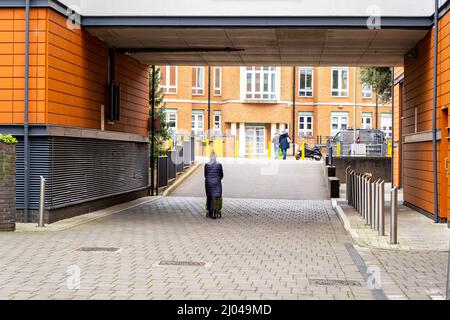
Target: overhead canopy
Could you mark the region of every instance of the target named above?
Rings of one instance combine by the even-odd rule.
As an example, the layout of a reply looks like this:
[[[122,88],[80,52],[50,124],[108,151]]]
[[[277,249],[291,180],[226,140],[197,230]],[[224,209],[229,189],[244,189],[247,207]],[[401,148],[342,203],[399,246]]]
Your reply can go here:
[[[151,1],[145,0],[62,0],[58,1],[81,13],[81,24],[91,33],[119,50],[132,55],[142,62],[148,64],[204,65],[247,65],[260,64],[283,65],[366,65],[399,66],[403,64],[403,57],[431,28],[434,9],[434,0],[236,0],[198,0],[194,1],[178,0]]]

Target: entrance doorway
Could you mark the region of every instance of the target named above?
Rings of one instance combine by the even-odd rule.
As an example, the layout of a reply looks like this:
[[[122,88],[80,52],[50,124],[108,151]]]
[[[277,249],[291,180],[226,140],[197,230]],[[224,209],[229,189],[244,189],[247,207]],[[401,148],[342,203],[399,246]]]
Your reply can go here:
[[[254,156],[258,156],[265,155],[265,143],[266,139],[265,134],[265,127],[261,126],[246,126],[245,136],[246,146],[246,155]]]

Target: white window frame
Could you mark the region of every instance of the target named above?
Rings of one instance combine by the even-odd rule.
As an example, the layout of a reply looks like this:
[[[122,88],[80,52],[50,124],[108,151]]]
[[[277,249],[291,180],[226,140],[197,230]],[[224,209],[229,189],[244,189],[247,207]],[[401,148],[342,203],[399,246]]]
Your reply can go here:
[[[313,94],[314,86],[314,68],[312,67],[300,67],[299,70],[299,74],[298,78],[299,84],[298,96],[301,97],[309,98],[313,97],[314,93]],[[310,72],[311,78],[311,87],[309,88],[306,87],[307,79],[307,77]],[[303,90],[301,87],[302,85],[301,76],[302,72],[305,73],[305,80],[303,84],[304,86]]]
[[[191,133],[197,135],[203,135],[204,133],[204,131],[205,117],[203,112],[197,112],[193,111],[191,115]],[[199,122],[200,115],[202,120],[200,121]],[[202,124],[200,127],[200,123]]]
[[[349,79],[350,75],[348,67],[334,67],[332,68],[331,69],[331,96],[334,97],[348,97],[349,95]],[[338,84],[337,89],[334,89],[334,82],[333,84],[334,79],[333,75],[336,70],[338,73]],[[343,90],[342,73],[345,71],[347,73],[346,84],[346,88],[348,89]],[[337,95],[334,94],[337,93]]]
[[[362,115],[362,123],[361,128],[364,129],[372,129],[373,127],[373,120],[372,113],[367,112],[363,112]],[[366,119],[370,119],[370,125],[368,128],[367,126]]]
[[[298,117],[298,131],[299,137],[303,138],[304,137],[312,137],[314,128],[313,124],[314,120],[314,116],[313,112],[299,112]],[[309,125],[310,123],[311,127],[309,130],[307,127],[308,123]],[[311,118],[310,121],[307,121],[308,118]],[[300,128],[303,123],[303,129]]]
[[[195,85],[193,82],[192,86],[192,95],[195,96],[200,96],[204,95],[205,89],[204,91],[205,74],[204,67],[198,66],[194,66],[196,67],[192,67],[192,72],[195,72],[196,76],[195,76],[197,84],[196,82]],[[199,77],[199,71],[202,71],[200,72],[201,76],[201,82],[200,84]]]
[[[219,111],[214,111],[213,116],[213,132],[215,136],[221,136],[222,134],[222,123],[221,112]],[[216,120],[216,117],[218,117],[218,120]],[[217,124],[217,129],[216,127]]]
[[[168,130],[171,134],[175,134],[177,133],[178,121],[177,123],[178,118],[177,114],[177,110],[175,109],[172,110],[166,109],[166,122],[168,126]],[[175,125],[175,127],[174,128],[169,126],[170,121],[171,123],[170,116],[173,115],[175,116],[175,121],[174,119]]]
[[[163,90],[164,93],[169,95],[172,94],[177,94],[177,77],[178,71],[177,66],[173,66],[167,65],[166,66],[162,66],[161,69],[164,68],[165,68],[165,76],[166,74],[165,80],[165,84],[164,84],[161,82],[160,86]],[[176,85],[172,86],[170,84],[171,77],[170,70],[171,67],[175,67],[175,84]],[[175,92],[170,92],[167,90],[175,88]]]
[[[221,96],[221,85],[222,83],[221,79],[222,75],[222,71],[221,67],[214,67],[213,70],[214,80],[213,85],[214,83],[213,94],[215,96]],[[220,78],[216,79],[216,71],[217,69],[219,73],[219,77]],[[219,86],[217,88],[216,84],[216,80],[219,82]]]
[[[349,113],[347,112],[336,112],[332,111],[331,113],[330,120],[330,130],[331,136],[335,136],[338,132],[342,131],[348,128],[349,122]],[[333,118],[338,118],[337,123],[338,127],[337,129],[333,129]],[[343,126],[344,122],[346,124],[346,125],[345,129]],[[346,121],[343,121],[343,119],[346,119]]]
[[[380,128],[384,133],[385,131],[386,138],[392,138],[392,114],[390,113],[386,113],[382,112],[380,116]],[[389,118],[390,122],[387,126],[385,122],[387,118],[388,120]]]
[[[368,84],[364,83],[362,85],[362,98],[365,99],[372,99],[372,86]]]
[[[277,67],[271,66],[253,66],[249,67],[244,67],[244,79],[245,87],[244,100],[264,100],[273,101],[277,100],[278,93],[277,92],[278,80],[278,76]],[[264,90],[264,84],[265,75],[267,75],[267,91]],[[248,78],[249,74],[251,79],[251,88],[248,92]],[[260,80],[259,84],[259,88],[256,87],[256,80],[258,74]]]

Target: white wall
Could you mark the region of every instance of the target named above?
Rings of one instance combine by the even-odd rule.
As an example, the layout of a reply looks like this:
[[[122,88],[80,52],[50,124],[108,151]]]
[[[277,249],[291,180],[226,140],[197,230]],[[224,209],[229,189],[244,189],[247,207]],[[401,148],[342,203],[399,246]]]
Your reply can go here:
[[[434,11],[434,0],[167,0],[163,1],[159,0],[58,0],[68,6],[72,5],[80,9],[82,15],[95,15],[106,16],[110,15],[121,16],[226,16],[372,16],[378,12],[382,16],[430,16]]]

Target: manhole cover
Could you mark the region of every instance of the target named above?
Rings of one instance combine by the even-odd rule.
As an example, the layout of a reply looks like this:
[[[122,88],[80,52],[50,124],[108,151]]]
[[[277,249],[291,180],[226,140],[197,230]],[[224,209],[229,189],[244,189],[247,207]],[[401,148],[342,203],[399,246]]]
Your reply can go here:
[[[121,248],[109,247],[82,247],[78,249],[77,250],[77,251],[92,252],[116,252]]]
[[[180,261],[162,260],[164,261],[159,261],[155,264],[157,265],[164,266],[198,266],[203,267],[208,265],[204,262],[186,261]]]
[[[312,285],[331,286],[361,286],[361,284],[359,281],[345,280],[325,279],[309,279],[309,283]]]

